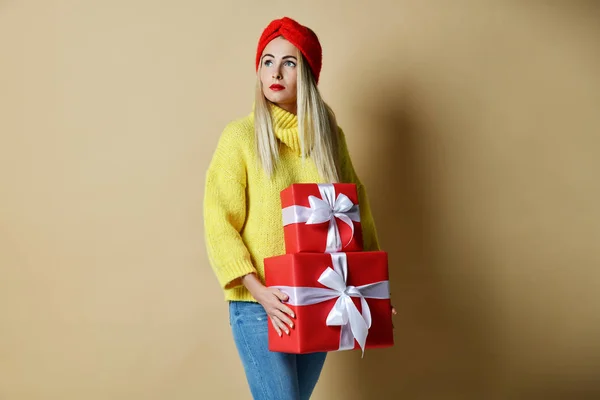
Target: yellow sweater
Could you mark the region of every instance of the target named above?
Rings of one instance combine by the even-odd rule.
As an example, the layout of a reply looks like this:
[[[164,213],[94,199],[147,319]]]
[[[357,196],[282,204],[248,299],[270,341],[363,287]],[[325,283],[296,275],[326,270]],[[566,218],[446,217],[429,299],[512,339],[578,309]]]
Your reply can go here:
[[[254,122],[253,114],[228,124],[221,136],[206,175],[204,206],[205,239],[210,263],[224,291],[226,300],[256,301],[238,279],[249,273],[256,273],[264,285],[264,258],[284,254],[285,250],[281,211],[280,192],[293,183],[324,183],[311,159],[301,157],[298,130],[297,116],[273,105],[272,109],[274,132],[280,143],[280,161],[275,173],[269,178],[259,164],[255,148]],[[378,242],[374,223],[365,190],[355,172],[348,151],[343,132],[340,128],[340,150],[341,182],[356,183],[358,187],[364,247],[365,251],[379,250]]]

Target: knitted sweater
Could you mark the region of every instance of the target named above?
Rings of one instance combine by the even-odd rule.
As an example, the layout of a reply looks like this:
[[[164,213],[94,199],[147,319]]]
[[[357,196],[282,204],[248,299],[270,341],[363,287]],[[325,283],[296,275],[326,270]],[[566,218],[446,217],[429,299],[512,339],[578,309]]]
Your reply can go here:
[[[271,178],[267,176],[259,162],[256,153],[253,112],[244,118],[229,123],[223,131],[206,174],[204,213],[205,237],[209,261],[224,291],[225,300],[256,301],[242,284],[240,277],[255,272],[264,285],[264,258],[285,254],[281,209],[280,192],[294,183],[324,183],[310,157],[302,158],[300,148],[297,116],[279,107],[271,105],[274,132],[280,143],[280,161]],[[378,240],[366,192],[353,167],[348,151],[343,131],[339,129],[340,135],[339,139],[341,176],[339,181],[357,184],[359,197],[364,250],[379,250]]]

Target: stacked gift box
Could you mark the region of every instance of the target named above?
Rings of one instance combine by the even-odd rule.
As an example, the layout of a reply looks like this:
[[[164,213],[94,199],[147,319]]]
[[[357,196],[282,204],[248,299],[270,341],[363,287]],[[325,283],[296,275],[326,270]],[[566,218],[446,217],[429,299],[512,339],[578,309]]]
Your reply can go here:
[[[294,329],[287,335],[279,336],[273,326],[269,324],[269,350],[274,351],[299,354],[304,353],[385,347],[393,346],[393,332],[389,291],[388,260],[386,251],[363,251],[359,203],[355,184],[294,184],[281,192],[282,212],[286,254],[265,259],[266,286],[277,288],[290,297],[286,303],[295,313]]]

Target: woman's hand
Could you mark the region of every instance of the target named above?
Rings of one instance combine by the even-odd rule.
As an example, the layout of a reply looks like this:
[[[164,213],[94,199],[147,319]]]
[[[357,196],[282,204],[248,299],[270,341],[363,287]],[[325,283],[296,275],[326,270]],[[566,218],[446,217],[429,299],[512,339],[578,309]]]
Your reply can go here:
[[[290,329],[295,326],[292,320],[295,316],[292,310],[287,306],[283,302],[288,300],[288,296],[279,290],[274,288],[267,287],[262,284],[255,274],[249,274],[242,277],[242,282],[252,295],[263,307],[270,318],[272,324],[279,336],[282,336],[282,331],[289,335]]]

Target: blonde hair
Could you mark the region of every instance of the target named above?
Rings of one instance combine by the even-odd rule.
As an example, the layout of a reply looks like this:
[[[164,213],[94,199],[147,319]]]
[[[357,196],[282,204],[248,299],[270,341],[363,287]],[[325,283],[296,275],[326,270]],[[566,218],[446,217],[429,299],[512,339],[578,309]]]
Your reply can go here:
[[[332,110],[323,100],[317,87],[316,81],[307,61],[298,50],[297,77],[297,111],[299,140],[303,159],[309,155],[314,162],[321,177],[327,182],[338,182],[340,176],[338,150],[338,132],[336,117]],[[256,88],[254,118],[255,131],[258,159],[266,173],[271,177],[276,168],[279,158],[279,147],[275,136],[269,102],[265,97],[263,93],[259,70]]]

